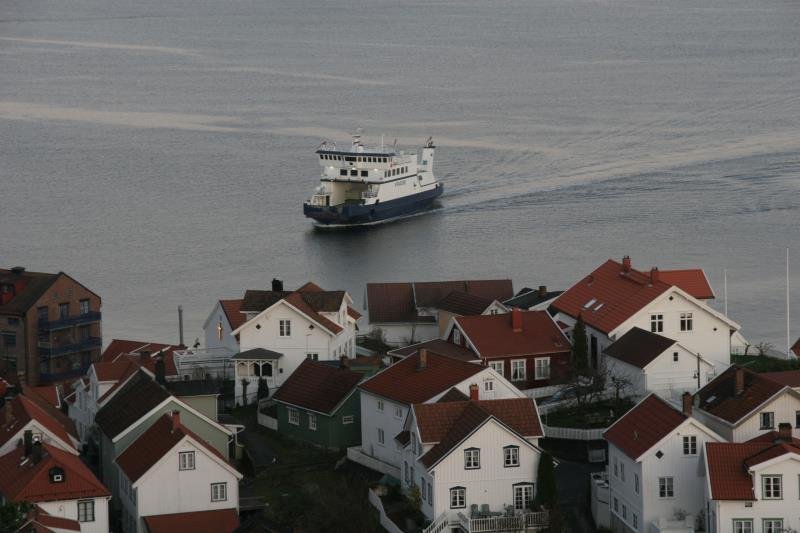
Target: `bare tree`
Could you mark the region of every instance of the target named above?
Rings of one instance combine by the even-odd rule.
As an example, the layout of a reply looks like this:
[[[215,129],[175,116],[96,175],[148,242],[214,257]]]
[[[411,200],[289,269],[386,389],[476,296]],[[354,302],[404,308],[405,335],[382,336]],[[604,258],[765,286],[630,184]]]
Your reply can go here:
[[[763,357],[767,355],[767,354],[773,347],[772,343],[763,341],[757,344],[755,347],[757,349],[759,357]]]

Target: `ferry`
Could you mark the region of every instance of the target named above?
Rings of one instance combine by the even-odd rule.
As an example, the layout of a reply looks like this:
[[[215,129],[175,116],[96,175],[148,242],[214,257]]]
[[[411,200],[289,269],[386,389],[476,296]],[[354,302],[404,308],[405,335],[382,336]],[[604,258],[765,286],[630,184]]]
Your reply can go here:
[[[432,202],[443,193],[443,186],[434,176],[432,169],[435,149],[433,139],[429,137],[419,155],[414,151],[396,151],[396,142],[391,149],[368,149],[361,143],[361,135],[357,133],[348,149],[337,149],[335,143],[324,141],[316,151],[322,168],[321,181],[311,198],[303,206],[305,216],[311,218],[315,225],[327,227],[361,226],[381,223],[418,213],[431,206]]]

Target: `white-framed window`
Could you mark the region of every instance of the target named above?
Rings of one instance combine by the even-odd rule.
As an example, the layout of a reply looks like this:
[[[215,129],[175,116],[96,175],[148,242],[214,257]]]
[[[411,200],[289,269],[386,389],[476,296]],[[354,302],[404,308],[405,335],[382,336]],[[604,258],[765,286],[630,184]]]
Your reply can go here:
[[[504,463],[504,467],[515,467],[519,466],[519,446],[507,446],[503,448]]]
[[[785,531],[783,527],[783,519],[763,519],[763,533],[782,533]]]
[[[413,466],[410,466],[410,481],[411,485],[414,485],[415,483],[415,470]]]
[[[377,429],[378,437],[378,443],[382,445],[385,443],[385,437],[384,430],[380,428]]]
[[[222,501],[227,501],[227,482],[220,482],[218,483],[211,483],[211,502]]]
[[[450,489],[450,508],[463,508],[466,506],[465,501],[466,501],[465,497],[466,489],[463,487],[454,487]]]
[[[616,457],[614,457],[613,464],[614,477],[619,477],[619,473],[618,462]]]
[[[535,379],[539,380],[544,379],[550,379],[550,360],[549,356],[544,358],[535,358]]]
[[[675,362],[679,362],[679,352],[675,351],[677,352],[673,352],[673,361]]]
[[[319,354],[317,353],[306,353],[306,358],[313,361],[318,361],[319,359]]]
[[[504,361],[493,361],[489,363],[489,365],[492,369],[502,376],[504,376]]]
[[[636,513],[632,513],[632,525],[635,529],[638,528],[638,518]]]
[[[761,412],[760,415],[760,429],[770,429],[774,428],[774,412]]]
[[[78,508],[78,522],[95,522],[95,514],[94,499],[90,500],[79,500],[77,504]]]
[[[384,412],[384,404],[383,400],[377,400],[377,410],[382,412],[383,410]]]
[[[673,477],[659,477],[658,482],[659,498],[674,498],[674,483]]]
[[[627,519],[627,508],[625,504],[622,504],[621,509],[622,507],[622,517],[623,519]]]
[[[426,484],[424,480],[424,477],[421,477],[420,482],[421,480],[420,486],[421,496],[421,500],[424,501],[426,500]]]
[[[753,533],[753,519],[733,519],[733,533]]]
[[[651,332],[655,332],[658,333],[663,332],[663,314],[650,314],[650,320]]]
[[[534,484],[517,484],[513,486],[514,492],[514,506],[515,510],[525,510],[533,499],[534,489]]]
[[[763,499],[782,499],[782,475],[762,475],[762,479]]]
[[[639,481],[639,477],[637,473],[634,473],[634,489],[636,494],[639,494],[640,486]]]
[[[488,380],[484,381],[484,390],[488,392],[493,391],[494,389],[494,381],[492,380]]]
[[[693,331],[693,317],[691,312],[687,312],[685,313],[680,313],[680,331]]]
[[[222,323],[220,319],[217,325],[216,332],[217,330],[217,339],[219,340],[223,340],[224,328]]]
[[[195,470],[195,451],[186,451],[184,452],[179,452],[179,470]]]
[[[461,332],[457,328],[453,328],[453,342],[458,345],[461,345],[462,341]]]
[[[299,412],[297,409],[293,408],[287,408],[288,420],[289,424],[295,425],[299,425]]]
[[[291,320],[287,319],[283,319],[279,321],[279,337],[291,337]]]
[[[614,511],[618,513],[619,511],[619,503],[618,498],[615,497],[613,501],[614,501],[613,507],[614,505]]]
[[[692,456],[697,455],[697,437],[693,435],[689,436],[683,436],[683,455]]]
[[[317,429],[317,421],[316,414],[312,413],[308,413],[308,426],[309,430],[316,431]]]
[[[511,381],[525,381],[526,377],[526,359],[522,359],[518,360],[511,360]]]
[[[464,469],[480,469],[480,449],[476,448],[468,448],[464,450]]]
[[[342,424],[345,425],[353,424],[354,422],[354,415],[345,415],[343,416],[342,417]]]
[[[394,415],[396,418],[402,418],[403,416],[403,411],[401,407],[399,406],[395,406],[395,410]]]
[[[623,482],[626,480],[625,471],[625,464],[624,462],[620,462],[620,477]]]
[[[433,495],[432,486],[430,482],[428,482],[427,485],[428,496],[428,500],[429,504],[433,505]]]

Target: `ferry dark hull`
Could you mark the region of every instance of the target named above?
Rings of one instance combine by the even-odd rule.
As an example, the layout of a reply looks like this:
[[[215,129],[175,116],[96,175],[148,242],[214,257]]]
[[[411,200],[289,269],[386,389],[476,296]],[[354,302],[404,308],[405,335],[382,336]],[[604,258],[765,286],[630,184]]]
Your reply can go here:
[[[328,226],[344,225],[351,226],[375,224],[417,213],[429,207],[435,199],[442,195],[443,187],[440,182],[437,187],[431,190],[388,201],[370,205],[361,205],[347,204],[336,206],[318,206],[304,203],[304,215],[314,220],[317,225]]]

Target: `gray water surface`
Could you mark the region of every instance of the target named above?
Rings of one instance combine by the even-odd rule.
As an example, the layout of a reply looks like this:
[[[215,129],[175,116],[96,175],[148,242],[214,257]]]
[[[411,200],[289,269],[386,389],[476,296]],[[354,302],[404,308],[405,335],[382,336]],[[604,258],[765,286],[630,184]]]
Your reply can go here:
[[[795,285],[800,285],[800,8],[797,1],[689,0],[553,1],[238,1],[6,0],[0,10],[0,265],[69,272],[103,296],[105,336],[177,341],[177,305],[185,306],[188,341],[196,336],[215,299],[240,296],[242,289],[265,287],[276,276],[292,287],[310,279],[330,288],[346,288],[361,305],[366,281],[508,276],[522,285],[565,288],[608,258],[631,254],[635,268],[705,267],[722,307],[722,271],[729,269],[729,312],[751,338],[785,346],[784,253],[791,247]],[[312,152],[323,136],[346,143],[355,127],[363,127],[366,141],[397,140],[401,147],[416,148],[431,134],[438,141],[436,171],[447,187],[439,210],[398,223],[354,232],[318,232],[302,215],[301,204],[317,184],[318,164]],[[800,317],[800,286],[794,292],[795,316]]]

